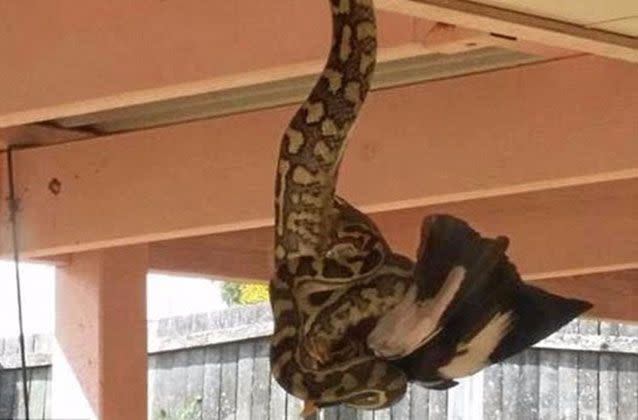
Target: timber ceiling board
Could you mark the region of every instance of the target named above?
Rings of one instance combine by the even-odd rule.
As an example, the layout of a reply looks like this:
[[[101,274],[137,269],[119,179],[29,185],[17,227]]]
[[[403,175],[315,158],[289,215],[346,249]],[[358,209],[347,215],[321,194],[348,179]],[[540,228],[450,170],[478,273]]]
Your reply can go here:
[[[638,15],[630,18],[615,20],[599,23],[591,26],[598,29],[605,30],[613,32],[621,33],[635,37],[638,37]]]
[[[569,0],[475,0],[479,3],[528,14],[576,24],[587,27],[596,28],[631,36],[638,36],[638,1],[634,0],[581,0],[577,1]]]

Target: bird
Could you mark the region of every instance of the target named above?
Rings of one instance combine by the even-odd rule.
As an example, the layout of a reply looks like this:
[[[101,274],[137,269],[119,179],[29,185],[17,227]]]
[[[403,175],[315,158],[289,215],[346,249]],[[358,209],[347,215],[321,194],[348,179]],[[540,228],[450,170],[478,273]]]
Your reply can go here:
[[[466,222],[451,215],[433,215],[424,219],[414,272],[415,285],[412,293],[379,320],[367,339],[368,345],[380,357],[392,360],[395,365],[404,371],[409,379],[431,389],[443,390],[458,385],[456,379],[471,375],[492,364],[500,362],[540,341],[592,307],[591,303],[580,300],[561,297],[524,282],[506,253],[510,240],[503,236],[492,239],[484,238]]]

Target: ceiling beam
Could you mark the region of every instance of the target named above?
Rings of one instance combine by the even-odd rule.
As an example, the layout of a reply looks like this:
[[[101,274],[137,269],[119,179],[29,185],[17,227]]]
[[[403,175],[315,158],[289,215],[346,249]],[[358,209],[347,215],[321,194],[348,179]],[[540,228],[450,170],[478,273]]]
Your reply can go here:
[[[472,222],[481,227],[492,225],[511,236],[515,253],[525,280],[551,292],[592,302],[595,306],[586,315],[601,318],[638,321],[638,310],[635,305],[638,295],[638,260],[634,258],[634,262],[599,266],[585,266],[574,269],[563,269],[569,264],[581,264],[585,261],[614,262],[594,254],[601,248],[612,247],[616,257],[623,253],[628,261],[626,248],[631,243],[622,239],[627,236],[617,236],[618,241],[611,243],[610,231],[603,232],[599,229],[589,230],[586,235],[597,236],[597,247],[591,247],[588,236],[575,234],[575,230],[581,230],[576,225],[591,223],[579,213],[565,220],[564,215],[550,214],[559,207],[551,204],[545,206],[546,220],[524,214],[513,219],[501,213],[496,216],[489,209],[489,203],[484,200],[464,204],[465,209],[473,207]],[[273,232],[270,227],[198,237],[151,243],[149,267],[152,271],[172,274],[204,276],[235,281],[268,281],[272,272],[272,238]],[[392,233],[394,245],[400,248],[408,255],[413,256],[415,234],[404,237],[397,237],[397,233]],[[378,220],[393,218],[393,225],[412,222],[404,219],[399,213],[372,216]],[[65,256],[36,261],[63,266],[67,265],[72,257]],[[521,229],[533,230],[538,228],[542,235],[531,241]],[[459,212],[459,206],[438,207],[436,211]],[[511,224],[516,220],[526,223],[525,219],[533,221],[531,226],[515,226]],[[540,248],[533,242],[546,241],[553,243],[551,248],[544,247]],[[617,214],[598,214],[605,219],[615,220]],[[568,233],[565,235],[554,235],[556,229]],[[412,229],[416,234],[417,226],[408,226],[406,232]],[[422,208],[423,215],[435,209]],[[506,213],[512,210],[509,206],[501,210]],[[607,201],[609,205],[618,207],[618,203]],[[479,207],[487,207],[487,211],[480,211]],[[538,271],[551,267],[553,271]],[[386,222],[384,228],[388,229],[391,225]],[[628,230],[625,235],[633,235],[632,231]],[[590,212],[599,212],[599,207]],[[490,215],[497,220],[490,220]],[[557,255],[556,249],[562,250]]]
[[[638,234],[638,221],[635,217],[635,210],[638,206],[638,179],[628,180],[470,200],[369,213],[395,251],[414,258],[418,245],[420,223],[427,214],[453,214],[466,220],[480,232],[491,237],[505,235],[511,238],[509,254],[522,272],[531,280],[539,281],[557,277],[569,277],[597,271],[638,267],[638,242],[626,240]],[[259,228],[155,243],[151,248],[150,266],[158,271],[244,278],[268,279],[272,271],[272,227]]]
[[[610,319],[638,321],[638,309],[635,304],[638,297],[638,250],[622,237],[616,239],[597,237],[597,245],[604,247],[608,245],[614,246],[612,253],[630,251],[634,253],[634,259],[625,254],[625,258],[634,262],[601,266],[582,266],[577,269],[557,270],[550,272],[536,272],[532,270],[544,267],[564,267],[565,256],[573,263],[581,264],[585,261],[605,261],[599,258],[602,254],[594,255],[600,249],[591,247],[591,238],[571,236],[574,229],[579,230],[576,225],[586,221],[577,217],[568,221],[553,222],[549,218],[553,215],[547,214],[547,219],[532,218],[533,224],[526,229],[541,229],[541,238],[520,237],[521,227],[497,220],[490,221],[486,215],[477,215],[472,220],[477,227],[498,223],[500,231],[515,232],[511,237],[513,257],[521,269],[524,279],[550,292],[592,302],[594,306],[587,316]],[[151,246],[150,268],[154,271],[175,274],[183,274],[221,278],[231,281],[246,281],[250,279],[255,282],[267,281],[272,273],[272,255],[269,248],[258,250],[254,246],[269,247],[272,236],[272,228],[261,228],[252,230],[156,243]],[[544,241],[551,243],[552,247],[533,248],[533,241]],[[399,244],[400,249],[412,245],[413,239],[404,237]],[[410,226],[414,233],[416,238],[417,226]],[[556,231],[567,232],[567,235],[556,235]],[[592,237],[603,232],[591,231]],[[480,202],[471,205],[481,207]],[[555,250],[561,250],[557,256]]]
[[[257,4],[249,0],[238,0],[228,3],[197,0],[183,4],[145,0],[116,7],[106,7],[88,2],[78,3],[72,0],[59,0],[55,5],[43,2],[36,5],[13,2],[0,5],[0,49],[4,62],[11,63],[0,73],[0,128],[129,107],[307,75],[315,75],[323,65],[330,36],[328,5],[318,2],[304,4],[291,0],[281,0],[274,4]],[[446,53],[464,51],[498,43],[509,50],[533,53],[539,58],[550,58],[572,53],[528,43],[495,38],[486,32],[447,27],[409,16],[379,11],[380,61],[386,61],[399,57],[436,52]],[[99,25],[94,24],[99,15]]]
[[[397,210],[450,202],[636,178],[638,173],[638,127],[632,117],[638,108],[636,67],[590,57],[586,57],[372,93],[352,138],[342,172],[340,192],[368,212]],[[17,189],[20,199],[20,241],[24,257],[45,256],[134,243],[148,242],[267,226],[272,223],[272,196],[274,168],[280,135],[295,108],[287,107],[65,144],[17,151],[15,156]],[[6,210],[3,205],[0,215],[0,255],[8,255],[10,249]],[[0,173],[5,174],[4,159],[0,160]],[[6,185],[0,185],[1,194],[6,196]]]
[[[618,34],[574,24],[527,14],[466,0],[378,0],[374,3],[380,8],[385,10],[471,28],[525,39],[552,46],[584,52],[606,57],[638,63],[638,38]]]
[[[599,229],[591,230],[584,236],[582,223],[592,223],[581,216],[557,219],[551,213],[555,208],[548,210],[544,219],[528,214],[518,214],[511,218],[509,212],[513,209],[505,208],[503,213],[492,213],[492,221],[489,214],[477,210],[487,203],[465,203],[466,208],[470,206],[475,207],[476,215],[471,216],[473,224],[480,229],[484,226],[498,226],[499,232],[507,232],[512,240],[513,259],[522,271],[524,280],[551,292],[592,302],[595,306],[585,315],[600,318],[638,322],[638,309],[635,304],[638,297],[638,249],[617,232],[603,232]],[[154,243],[150,248],[150,266],[153,271],[172,274],[204,276],[231,281],[247,281],[258,282],[267,281],[273,273],[271,243],[273,233],[271,227]],[[397,238],[395,233],[390,232],[397,247],[410,256],[414,253],[414,243],[418,226],[407,226],[415,232],[408,237]],[[613,262],[612,254],[620,261],[619,254],[624,254],[625,263],[600,266],[580,266],[576,269],[556,269],[566,264],[583,264],[587,262]],[[401,216],[389,214],[377,215],[372,216],[376,219],[393,219],[394,224],[385,223],[386,230],[399,223],[405,223]],[[631,231],[627,235],[635,234],[638,230],[634,221]],[[534,236],[528,233],[535,228],[542,234]],[[606,257],[600,250],[612,246]],[[514,218],[526,226],[512,225]],[[550,272],[533,271],[550,268],[555,268]],[[454,206],[437,210],[458,210]],[[553,246],[538,246],[541,242],[549,243]],[[591,246],[592,238],[596,238],[596,247]],[[606,218],[612,214],[598,214],[602,218]],[[523,230],[527,230],[527,236],[521,236]],[[420,209],[425,215],[429,209]],[[604,224],[593,224],[600,228]],[[566,232],[559,236],[555,232]],[[580,229],[581,234],[573,234]]]
[[[111,134],[247,112],[287,105],[301,103],[315,84],[323,62],[316,65],[301,67],[278,76],[272,73],[263,79],[249,77],[242,80],[243,85],[227,86],[223,89],[205,93],[70,117],[58,119],[52,122],[61,127],[83,129],[98,134]],[[500,39],[482,34],[426,47],[416,43],[381,51],[371,87],[372,91],[496,70],[524,65],[542,61],[542,56],[504,48]]]
[[[181,96],[207,90],[229,77],[323,59],[329,46],[331,28],[328,5],[321,2],[301,3],[295,0],[280,0],[275,3],[256,3],[251,0],[235,0],[231,2],[195,0],[184,4],[149,0],[103,4],[68,0],[31,4],[20,2],[3,2],[0,6],[0,51],[4,65],[0,77],[0,91],[4,95],[0,104],[0,127],[22,124],[156,100],[172,96]],[[382,48],[396,47],[413,41],[414,18],[382,12],[379,17]]]

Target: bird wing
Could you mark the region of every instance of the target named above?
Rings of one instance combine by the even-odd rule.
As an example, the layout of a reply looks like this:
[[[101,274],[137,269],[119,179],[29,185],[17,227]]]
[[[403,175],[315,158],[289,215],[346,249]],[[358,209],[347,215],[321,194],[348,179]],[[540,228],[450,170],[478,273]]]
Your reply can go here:
[[[368,337],[368,345],[379,357],[394,359],[406,356],[425,344],[441,331],[446,320],[464,307],[465,302],[485,288],[491,273],[499,261],[505,258],[505,251],[508,245],[508,238],[501,237],[494,239],[483,238],[460,219],[445,215],[436,215],[427,218],[423,223],[421,244],[415,270],[415,282],[399,304],[379,319],[374,329]]]

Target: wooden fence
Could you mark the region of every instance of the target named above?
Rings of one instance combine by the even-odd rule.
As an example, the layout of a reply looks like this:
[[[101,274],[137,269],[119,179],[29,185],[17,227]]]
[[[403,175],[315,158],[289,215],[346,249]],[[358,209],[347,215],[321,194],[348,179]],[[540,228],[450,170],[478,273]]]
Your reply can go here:
[[[550,419],[638,419],[638,326],[585,320],[572,323],[556,334],[529,350],[463,381],[460,385],[446,392],[429,391],[414,385],[402,401],[390,409],[373,412],[359,412],[343,407],[323,410],[317,418],[328,420],[360,419],[375,420],[408,419],[487,419]],[[246,419],[273,420],[298,419],[302,402],[287,395],[270,377],[268,357],[268,337],[273,330],[269,308],[261,304],[219,312],[163,320],[149,324],[149,409],[151,419],[168,420],[205,419],[242,420]],[[46,337],[34,337],[29,340],[29,367],[33,418],[46,418],[49,409],[50,387],[50,343]],[[0,373],[0,418],[19,418],[22,412],[20,394],[19,359],[15,340],[0,341],[0,363],[4,368]]]

